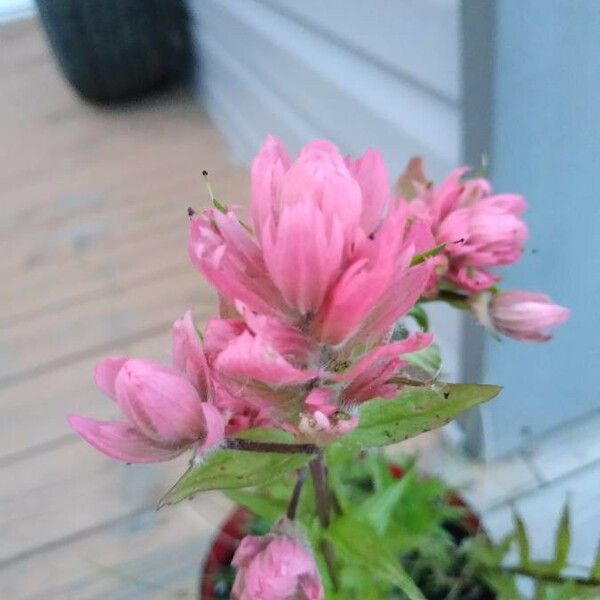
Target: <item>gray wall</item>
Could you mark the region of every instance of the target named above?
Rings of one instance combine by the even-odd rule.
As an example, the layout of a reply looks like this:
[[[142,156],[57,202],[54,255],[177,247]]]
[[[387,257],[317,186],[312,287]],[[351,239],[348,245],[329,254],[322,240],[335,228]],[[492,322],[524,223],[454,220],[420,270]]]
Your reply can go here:
[[[554,299],[572,309],[572,319],[558,331],[554,341],[545,345],[526,345],[504,340],[500,344],[490,340],[485,351],[485,379],[506,385],[502,397],[484,409],[485,445],[483,451],[488,457],[509,451],[529,438],[600,409],[600,387],[596,376],[600,363],[600,311],[598,307],[600,296],[600,2],[596,0],[502,0],[497,3],[494,81],[492,176],[497,189],[518,190],[526,195],[530,206],[527,216],[531,229],[531,239],[526,257],[509,274],[506,285],[547,291]]]

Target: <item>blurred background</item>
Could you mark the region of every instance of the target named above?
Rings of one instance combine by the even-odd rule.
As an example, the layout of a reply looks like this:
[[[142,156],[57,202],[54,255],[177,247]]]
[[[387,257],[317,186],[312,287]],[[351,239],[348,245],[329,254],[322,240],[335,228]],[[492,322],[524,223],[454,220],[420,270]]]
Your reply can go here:
[[[248,202],[248,164],[269,131],[283,139],[294,152],[312,138],[326,136],[354,155],[371,146],[382,149],[393,179],[412,155],[424,155],[429,173],[438,180],[461,163],[478,167],[484,158],[496,190],[524,193],[529,203],[530,246],[520,264],[507,275],[506,286],[542,290],[572,309],[572,317],[549,345],[535,346],[487,337],[465,317],[435,305],[433,319],[450,380],[485,381],[506,386],[501,397],[439,432],[424,435],[407,446],[419,452],[422,469],[446,476],[482,514],[492,535],[500,535],[509,525],[511,504],[519,508],[536,536],[536,551],[543,553],[565,497],[572,503],[575,541],[570,561],[589,565],[600,534],[600,393],[596,375],[600,356],[596,336],[600,330],[598,259],[600,249],[600,0],[326,0],[187,0],[0,0],[0,170],[2,270],[0,353],[0,598],[195,598],[195,580],[206,543],[230,504],[218,495],[208,495],[173,509],[155,512],[156,501],[184,464],[125,468],[94,453],[67,430],[65,417],[71,410],[100,417],[113,415],[113,407],[94,389],[91,367],[107,353],[131,354],[160,359],[168,353],[170,324],[192,305],[200,322],[211,314],[216,299],[186,260],[186,207],[207,204],[201,173],[206,168],[218,197],[230,203]]]

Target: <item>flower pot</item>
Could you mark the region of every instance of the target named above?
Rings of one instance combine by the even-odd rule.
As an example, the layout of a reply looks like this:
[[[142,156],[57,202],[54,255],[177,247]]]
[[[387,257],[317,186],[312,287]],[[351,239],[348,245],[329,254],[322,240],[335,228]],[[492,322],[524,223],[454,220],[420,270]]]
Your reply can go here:
[[[156,89],[180,77],[188,67],[191,54],[186,10],[182,0],[36,0],[41,21],[54,54],[66,79],[82,97],[92,101],[104,103],[137,97]]]
[[[242,507],[236,507],[220,528],[212,543],[208,553],[201,567],[198,599],[203,600],[220,600],[229,598],[230,588],[234,575],[234,571],[230,564],[236,549],[241,541],[248,533],[255,519],[254,514]],[[448,499],[448,505],[465,508],[466,512],[460,522],[447,523],[447,531],[458,541],[482,532],[481,521],[459,494],[452,494]],[[475,596],[469,595],[470,600],[494,600],[497,596],[488,588],[482,588],[480,594]],[[393,476],[399,479],[403,477],[405,471],[400,465],[390,464],[389,468]]]

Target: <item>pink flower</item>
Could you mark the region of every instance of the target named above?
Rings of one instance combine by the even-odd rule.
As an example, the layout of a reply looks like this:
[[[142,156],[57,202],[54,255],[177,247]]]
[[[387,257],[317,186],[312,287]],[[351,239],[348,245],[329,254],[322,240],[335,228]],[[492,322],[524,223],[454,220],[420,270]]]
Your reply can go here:
[[[513,291],[500,292],[493,295],[482,294],[472,300],[471,307],[477,319],[493,331],[520,340],[536,342],[548,341],[552,336],[547,332],[563,323],[570,316],[570,310],[559,305],[553,304],[549,297],[540,293],[513,290]]]
[[[428,183],[422,171],[413,164],[410,175],[415,196],[409,203],[411,217],[420,219],[430,225],[437,243],[447,243],[443,256],[436,259],[438,275],[442,275],[454,284],[468,291],[478,291],[489,289],[499,278],[488,270],[492,266],[512,264],[521,257],[523,245],[528,236],[528,229],[521,217],[527,205],[521,196],[509,194],[493,195],[489,182],[482,178],[462,181],[467,168],[456,169],[439,187]],[[407,190],[406,174],[401,177],[402,187]]]
[[[219,443],[224,435],[224,423],[220,413],[213,405],[202,401],[196,388],[185,375],[176,370],[151,361],[112,357],[99,363],[95,371],[95,380],[99,388],[116,402],[125,417],[124,421],[101,421],[76,415],[69,416],[69,423],[80,436],[97,449],[110,457],[127,462],[141,463],[169,460],[195,445],[203,451]]]
[[[318,140],[303,148],[296,161],[292,162],[280,142],[270,136],[252,165],[252,217],[255,235],[248,231],[230,211],[225,215],[214,209],[191,219],[189,252],[193,263],[213,283],[230,307],[234,301],[241,301],[251,311],[271,316],[309,333],[318,342],[338,347],[354,337],[377,339],[416,302],[430,277],[431,263],[411,266],[411,258],[422,249],[418,246],[425,238],[414,233],[418,226],[410,227],[406,207],[393,202],[387,174],[381,155],[370,149],[360,159],[343,158],[333,143]]]
[[[231,564],[239,569],[231,592],[234,600],[323,600],[324,593],[319,573],[312,554],[300,539],[291,522],[284,518],[278,525],[273,533],[263,536],[248,536],[244,538],[236,551]]]

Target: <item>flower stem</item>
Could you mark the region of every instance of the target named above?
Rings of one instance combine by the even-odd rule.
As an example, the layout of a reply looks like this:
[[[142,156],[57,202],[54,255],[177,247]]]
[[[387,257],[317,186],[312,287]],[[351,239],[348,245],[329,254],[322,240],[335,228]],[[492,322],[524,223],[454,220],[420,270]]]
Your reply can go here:
[[[331,509],[330,496],[327,484],[327,480],[325,464],[323,455],[321,451],[310,462],[309,467],[313,481],[318,516],[322,529],[327,529],[330,523],[330,513]],[[324,537],[321,542],[321,547],[333,588],[337,591],[339,587],[339,579],[336,566],[336,561],[335,550],[330,540]]]
[[[239,438],[225,438],[224,449],[243,451],[264,452],[291,454],[296,454],[300,453],[307,454],[316,454],[320,452],[319,447],[313,444],[306,443],[300,444],[294,444],[271,442],[263,442]]]
[[[322,453],[318,453],[312,460],[309,465],[313,481],[314,486],[316,503],[319,520],[323,529],[328,528],[330,520],[330,508],[329,495],[327,486],[324,459]]]
[[[301,494],[306,477],[306,469],[304,468],[299,471],[294,489],[291,496],[286,515],[288,519],[293,521],[295,518]]]

